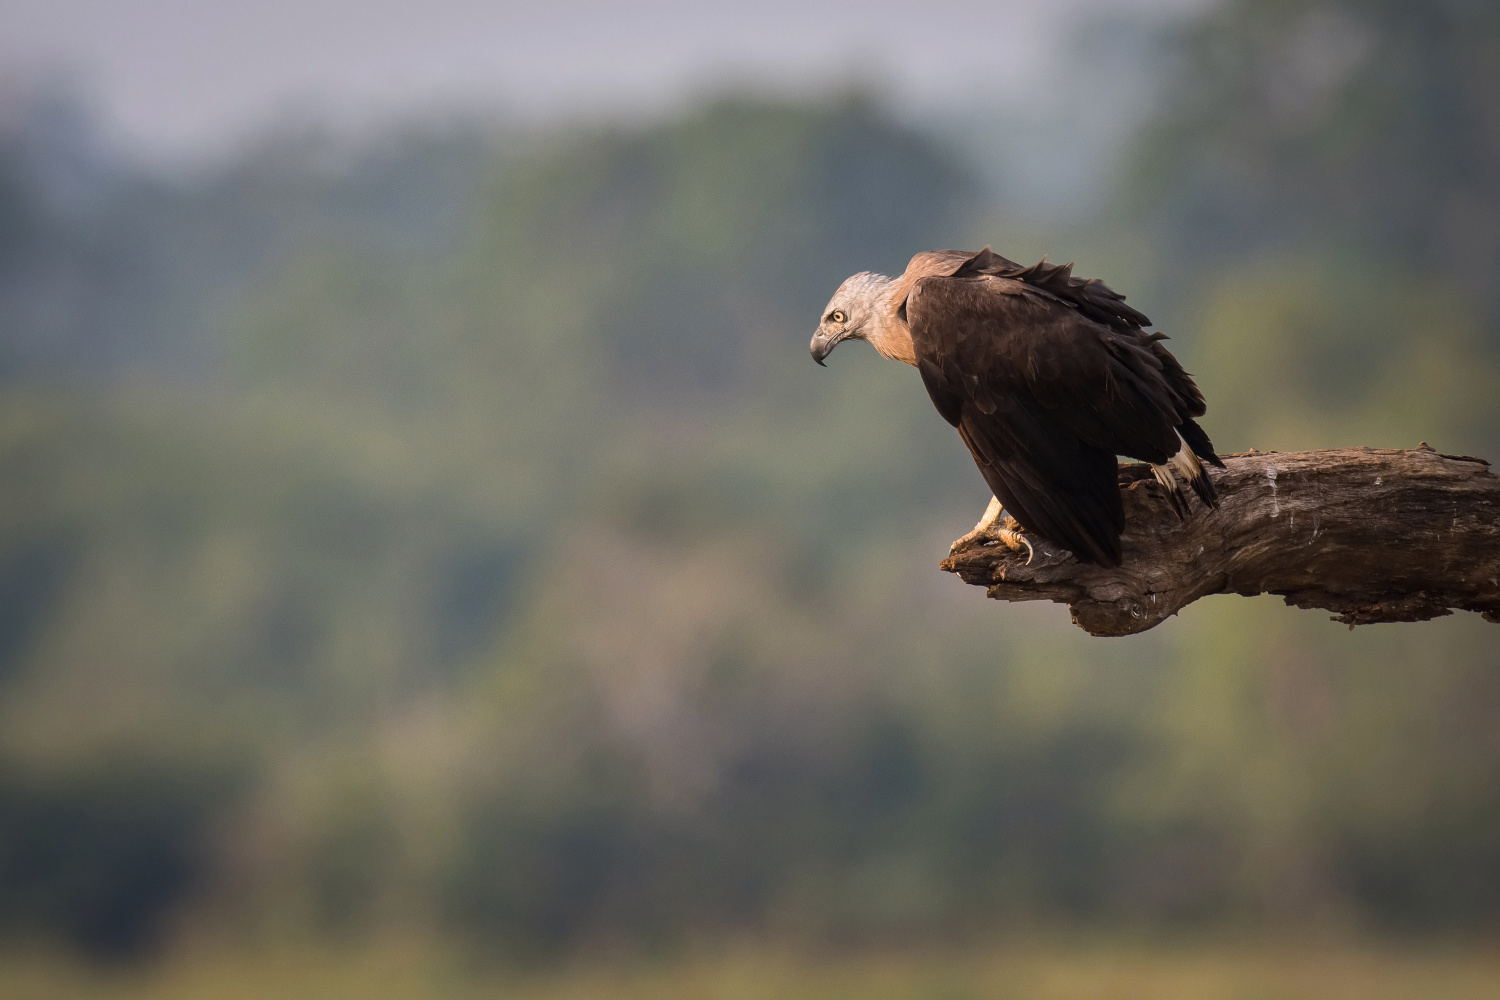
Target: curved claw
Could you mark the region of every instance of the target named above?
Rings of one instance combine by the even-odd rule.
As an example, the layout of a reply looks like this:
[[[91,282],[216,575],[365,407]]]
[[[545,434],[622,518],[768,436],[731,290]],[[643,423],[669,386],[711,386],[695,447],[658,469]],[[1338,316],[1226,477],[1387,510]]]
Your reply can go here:
[[[1034,548],[1027,538],[1020,532],[1002,528],[997,533],[1001,541],[1014,551],[1019,551],[1023,545],[1029,555],[1024,565],[1029,566],[1034,558],[1035,554]]]
[[[952,543],[950,547],[950,556],[972,547],[983,546],[999,542],[1011,550],[1018,552],[1024,547],[1028,554],[1026,565],[1030,565],[1035,553],[1033,546],[1020,531],[1021,525],[1016,519],[1005,512],[998,499],[992,497],[981,519],[970,532]]]
[[[1021,531],[991,523],[983,524],[951,544],[950,549],[950,556],[974,547],[984,547],[997,543],[1003,544],[1012,551],[1018,552],[1024,549],[1027,553],[1026,565],[1030,565],[1035,555],[1034,547]]]

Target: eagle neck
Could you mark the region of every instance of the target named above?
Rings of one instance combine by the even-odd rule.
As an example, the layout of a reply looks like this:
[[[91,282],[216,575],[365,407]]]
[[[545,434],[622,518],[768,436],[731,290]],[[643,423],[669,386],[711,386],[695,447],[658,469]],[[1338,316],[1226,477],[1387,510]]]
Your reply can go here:
[[[914,346],[908,325],[898,312],[908,290],[903,287],[901,282],[883,276],[882,285],[876,293],[876,305],[865,337],[878,353],[887,358],[915,366],[916,358]]]

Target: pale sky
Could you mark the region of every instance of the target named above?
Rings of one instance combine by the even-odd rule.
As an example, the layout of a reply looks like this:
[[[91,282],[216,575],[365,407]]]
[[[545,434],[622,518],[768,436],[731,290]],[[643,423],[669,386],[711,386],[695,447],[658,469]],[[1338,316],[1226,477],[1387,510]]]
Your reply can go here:
[[[59,70],[74,74],[94,99],[111,133],[148,156],[204,155],[227,148],[237,137],[289,116],[359,126],[444,106],[507,110],[522,116],[651,114],[710,89],[734,87],[794,91],[855,79],[877,84],[891,101],[909,109],[1003,100],[1034,91],[1063,69],[1055,58],[1071,26],[1108,10],[1193,9],[1203,0],[954,0],[941,4],[799,0],[722,4],[668,0],[628,3],[576,0],[548,3],[485,2],[476,0],[0,0],[0,78],[29,81]]]

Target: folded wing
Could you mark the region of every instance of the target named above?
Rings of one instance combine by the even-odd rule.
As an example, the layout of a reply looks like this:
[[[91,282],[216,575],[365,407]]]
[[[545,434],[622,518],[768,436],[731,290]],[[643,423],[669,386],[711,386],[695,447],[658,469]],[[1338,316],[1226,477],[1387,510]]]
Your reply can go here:
[[[1116,454],[1160,465],[1168,462],[1186,440],[1203,460],[1218,463],[1207,438],[1192,418],[1204,412],[1203,396],[1156,336],[1139,329],[1147,320],[1101,283],[1073,279],[1068,268],[1053,268],[1037,279],[1039,264],[1026,270],[985,250],[969,259],[951,276],[918,279],[904,302],[922,379],[940,413],[956,427],[994,493],[1023,526],[1066,547],[1081,559],[1111,565],[1120,563],[1123,507],[1116,482]]]

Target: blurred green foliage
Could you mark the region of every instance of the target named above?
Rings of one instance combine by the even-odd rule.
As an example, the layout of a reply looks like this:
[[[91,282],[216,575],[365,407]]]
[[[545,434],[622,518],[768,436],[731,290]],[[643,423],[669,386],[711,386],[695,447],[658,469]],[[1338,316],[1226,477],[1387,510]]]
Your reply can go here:
[[[48,188],[58,144],[41,116],[0,149],[0,309],[5,319],[0,465],[0,933],[58,938],[101,955],[137,952],[176,937],[360,939],[387,930],[446,931],[484,952],[531,958],[594,944],[659,947],[745,932],[838,943],[1028,927],[1484,928],[1500,917],[1500,683],[1493,627],[1471,617],[1353,633],[1272,600],[1205,600],[1147,636],[1107,642],[1082,636],[1057,607],[996,606],[936,571],[935,562],[987,500],[978,475],[910,372],[854,348],[820,371],[803,347],[824,298],[853,270],[898,270],[915,249],[1007,241],[979,221],[1019,210],[987,203],[954,153],[856,98],[797,107],[728,100],[654,127],[485,138],[464,130],[403,136],[332,164],[312,139],[268,149],[193,185],[92,168],[80,190]],[[1206,425],[1222,449],[1415,444],[1497,454],[1493,224],[1500,172],[1454,166],[1495,154],[1482,122],[1500,92],[1486,59],[1500,38],[1488,8],[1240,3],[1213,12],[1180,41],[1188,100],[1163,112],[1136,178],[1128,255],[1115,218],[1058,235],[1060,243],[1102,247],[1086,265],[1165,318],[1211,401]]]
[[[1417,3],[1406,0],[1243,0],[1221,5],[1180,32],[1161,116],[1144,143],[1136,187],[1175,254],[1225,265],[1266,250],[1290,258],[1310,247],[1333,247],[1357,264],[1399,262],[1415,269],[1410,278],[1465,292],[1493,320],[1500,307],[1500,285],[1493,263],[1500,254],[1500,195],[1494,179],[1500,168],[1500,13],[1493,4],[1460,0]]]

